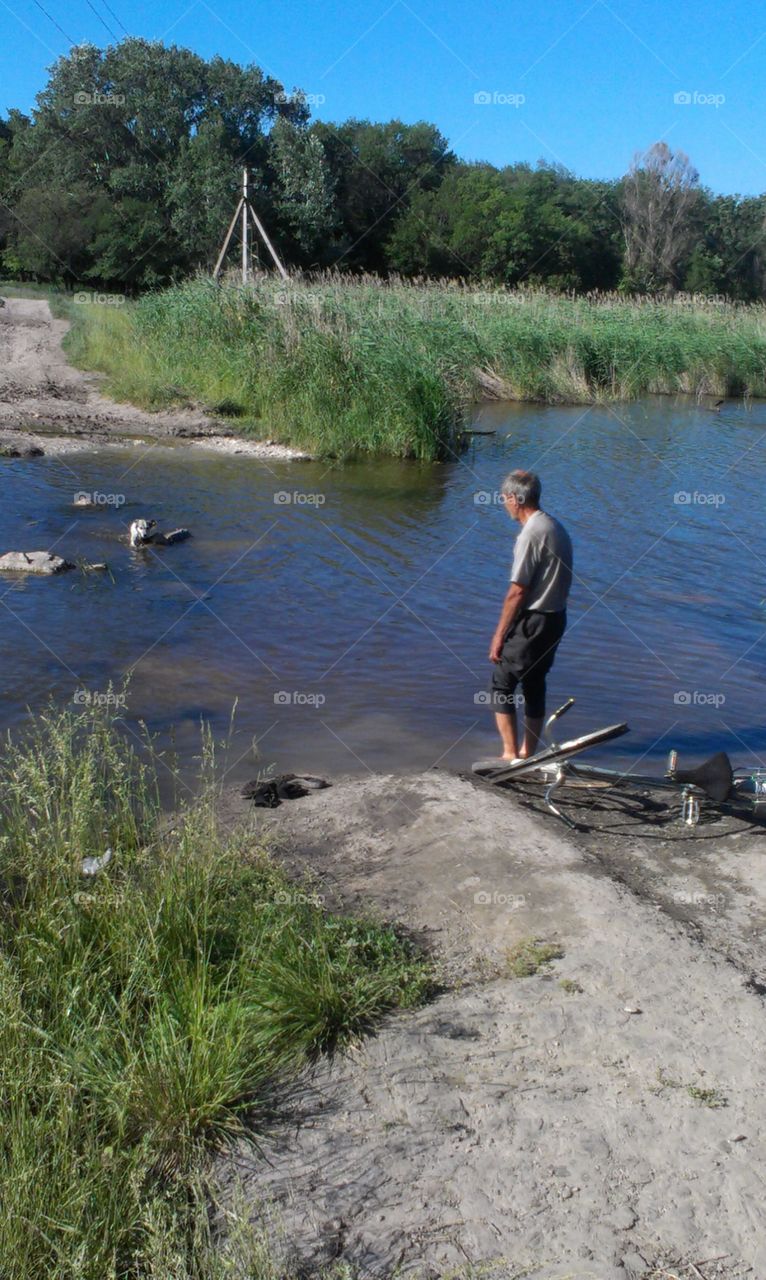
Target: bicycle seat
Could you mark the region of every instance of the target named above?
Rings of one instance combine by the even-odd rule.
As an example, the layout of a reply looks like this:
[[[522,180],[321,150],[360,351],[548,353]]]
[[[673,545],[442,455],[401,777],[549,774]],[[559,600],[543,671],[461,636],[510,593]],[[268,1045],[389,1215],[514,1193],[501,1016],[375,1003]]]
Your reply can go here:
[[[695,768],[684,770],[677,769],[670,775],[675,782],[692,784],[704,791],[708,798],[717,803],[723,802],[729,795],[733,782],[733,771],[728,755],[724,752],[719,752]]]

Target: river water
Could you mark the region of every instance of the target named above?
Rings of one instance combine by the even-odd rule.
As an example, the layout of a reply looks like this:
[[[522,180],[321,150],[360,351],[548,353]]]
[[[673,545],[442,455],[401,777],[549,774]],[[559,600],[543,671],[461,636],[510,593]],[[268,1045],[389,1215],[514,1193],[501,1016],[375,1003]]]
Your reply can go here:
[[[437,466],[381,460],[354,464],[279,463],[160,445],[0,463],[0,551],[50,548],[72,559],[107,560],[112,576],[75,574],[0,582],[1,727],[15,727],[53,696],[60,703],[104,693],[131,671],[123,717],[131,732],[143,721],[161,746],[192,770],[203,718],[223,738],[236,701],[235,732],[225,759],[233,782],[268,767],[339,775],[392,768],[463,767],[479,756],[495,753],[495,737],[483,702],[490,674],[486,653],[506,585],[515,531],[495,497],[504,473],[518,465],[537,470],[543,478],[543,505],[571,530],[577,556],[568,630],[549,681],[549,704],[576,696],[565,736],[625,719],[632,733],[591,758],[644,767],[663,759],[671,745],[692,762],[722,747],[738,762],[765,757],[764,660],[766,653],[766,551],[762,510],[766,460],[766,404],[726,406],[719,415],[680,399],[657,398],[606,408],[497,405],[478,410],[472,446],[459,459]],[[137,517],[155,517],[164,530],[186,524],[194,534],[189,542],[151,552],[132,552],[125,542],[127,525]],[[110,498],[93,510],[76,510],[72,504],[78,490]]]

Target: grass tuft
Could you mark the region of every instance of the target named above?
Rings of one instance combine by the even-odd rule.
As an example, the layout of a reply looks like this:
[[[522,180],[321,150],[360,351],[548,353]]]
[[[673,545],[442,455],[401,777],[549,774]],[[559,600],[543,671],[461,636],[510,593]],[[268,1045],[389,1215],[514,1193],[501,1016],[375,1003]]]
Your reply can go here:
[[[272,1276],[263,1261],[237,1273],[216,1262],[200,1180],[211,1147],[258,1131],[258,1116],[271,1115],[285,1085],[319,1054],[346,1046],[370,1030],[386,1011],[416,1003],[430,994],[431,971],[406,942],[385,925],[323,913],[315,895],[299,892],[249,837],[220,834],[212,792],[178,815],[171,826],[161,817],[155,767],[118,733],[105,708],[86,708],[42,715],[24,742],[8,740],[0,753],[0,1011],[3,1027],[0,1086],[4,1133],[0,1142],[0,1254],[4,1280],[101,1280],[105,1277],[212,1280],[223,1275]],[[110,848],[112,860],[92,878],[83,875],[82,862]]]
[[[582,994],[584,990],[581,984],[576,980],[565,978],[560,980],[559,985],[562,990],[567,994],[571,995],[576,994]]]
[[[523,939],[509,949],[506,954],[509,975],[520,978],[531,976],[546,968],[549,963],[564,956],[564,951],[560,946],[532,939]]]

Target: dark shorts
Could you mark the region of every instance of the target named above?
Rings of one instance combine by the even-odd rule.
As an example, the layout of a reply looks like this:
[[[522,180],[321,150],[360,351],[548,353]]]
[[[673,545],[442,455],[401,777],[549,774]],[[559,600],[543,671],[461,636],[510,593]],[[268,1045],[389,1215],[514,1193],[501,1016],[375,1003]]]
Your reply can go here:
[[[546,677],[553,663],[557,648],[566,628],[566,611],[547,613],[536,611],[524,611],[515,620],[505,640],[500,662],[495,664],[492,681],[492,705],[494,710],[512,712],[516,706],[516,687],[521,683],[527,716],[534,718],[543,717],[545,708]]]

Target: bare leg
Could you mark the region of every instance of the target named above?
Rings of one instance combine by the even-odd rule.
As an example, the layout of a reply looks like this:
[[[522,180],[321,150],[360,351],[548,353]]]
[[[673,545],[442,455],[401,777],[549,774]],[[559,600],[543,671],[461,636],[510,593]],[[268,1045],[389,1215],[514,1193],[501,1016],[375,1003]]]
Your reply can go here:
[[[525,730],[524,741],[520,753],[522,758],[527,758],[535,754],[541,744],[540,739],[543,727],[544,717],[533,717],[525,716]]]
[[[496,724],[502,740],[503,750],[503,759],[510,760],[518,758],[518,752],[516,718],[515,709],[507,712],[495,712]]]

